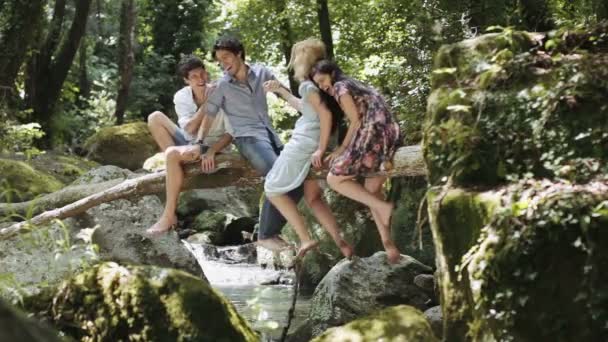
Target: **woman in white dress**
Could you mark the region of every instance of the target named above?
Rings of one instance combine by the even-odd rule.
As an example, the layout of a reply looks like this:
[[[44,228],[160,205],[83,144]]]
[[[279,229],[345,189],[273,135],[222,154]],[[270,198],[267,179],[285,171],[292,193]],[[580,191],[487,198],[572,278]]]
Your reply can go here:
[[[311,238],[302,215],[298,212],[297,204],[285,194],[304,183],[304,197],[307,204],[319,222],[333,239],[345,257],[350,258],[353,253],[351,246],[342,238],[336,221],[330,209],[322,197],[322,191],[317,180],[306,178],[309,172],[311,164],[318,168],[322,167],[322,158],[328,146],[332,125],[332,115],[322,100],[319,90],[310,79],[310,72],[314,64],[325,57],[325,45],[317,39],[308,39],[294,44],[290,66],[294,70],[294,77],[301,82],[299,89],[301,99],[294,96],[276,81],[270,81],[265,84],[266,89],[279,94],[289,102],[291,106],[303,114],[297,121],[290,140],[285,146],[272,168],[266,176],[265,183],[265,189],[266,195],[272,204],[277,208],[294,228],[300,240],[300,245],[296,257],[301,258],[310,250],[318,246],[318,241]]]

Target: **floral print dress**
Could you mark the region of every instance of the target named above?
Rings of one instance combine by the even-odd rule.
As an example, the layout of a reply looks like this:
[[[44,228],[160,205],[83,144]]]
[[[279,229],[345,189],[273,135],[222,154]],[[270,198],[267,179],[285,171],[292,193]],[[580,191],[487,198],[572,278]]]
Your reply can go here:
[[[330,172],[335,175],[358,175],[390,169],[391,162],[400,139],[399,126],[382,96],[373,89],[370,95],[359,92],[346,81],[339,81],[334,84],[335,99],[340,103],[340,97],[346,94],[350,94],[354,101],[361,121],[361,125],[354,135],[350,143],[342,154],[335,158],[330,167]]]

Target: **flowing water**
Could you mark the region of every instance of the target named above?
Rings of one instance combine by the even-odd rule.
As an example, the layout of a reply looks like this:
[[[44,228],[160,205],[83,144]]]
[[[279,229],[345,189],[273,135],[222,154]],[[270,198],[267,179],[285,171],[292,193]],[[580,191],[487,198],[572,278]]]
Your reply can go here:
[[[231,301],[241,315],[249,322],[253,329],[262,333],[262,342],[279,341],[283,330],[287,323],[287,315],[292,303],[294,288],[290,285],[258,285],[263,281],[279,277],[280,271],[262,268],[255,264],[229,264],[216,261],[208,260],[204,253],[194,245],[185,242],[186,246],[196,257],[211,285]],[[289,332],[293,332],[306,321],[310,307],[310,296],[299,295]]]

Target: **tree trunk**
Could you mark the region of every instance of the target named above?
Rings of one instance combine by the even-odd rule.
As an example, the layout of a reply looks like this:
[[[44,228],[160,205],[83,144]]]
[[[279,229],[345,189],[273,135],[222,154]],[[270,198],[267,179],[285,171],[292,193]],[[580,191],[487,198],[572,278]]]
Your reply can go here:
[[[333,41],[331,27],[330,17],[328,5],[328,0],[317,0],[317,10],[321,37],[326,47],[327,55],[329,59],[333,59],[334,55],[333,46]]]
[[[291,59],[291,50],[294,43],[294,36],[291,24],[288,18],[288,13],[286,13],[286,4],[285,0],[273,0],[274,7],[276,12],[279,24],[281,39],[281,47],[285,60],[285,65],[287,66]],[[289,85],[292,93],[298,97],[298,82],[294,79],[292,70],[288,70]]]
[[[88,99],[90,95],[91,85],[88,77],[87,58],[87,50],[86,37],[83,37],[83,41],[81,43],[78,54],[79,54],[79,75],[78,79],[79,89],[79,101],[81,101],[79,105],[82,109],[84,106],[84,102]]]
[[[6,238],[21,231],[26,227],[44,224],[54,219],[62,219],[74,216],[102,203],[129,197],[136,197],[150,194],[161,193],[164,189],[166,172],[162,171],[123,181],[113,180],[98,184],[76,187],[69,187],[52,194],[45,196],[41,199],[28,202],[13,204],[0,204],[0,216],[22,214],[30,210],[38,213],[41,208],[34,208],[40,201],[45,208],[60,208],[47,211],[34,217],[30,220],[14,224],[9,227],[0,229],[0,239]],[[204,188],[213,188],[231,186],[249,186],[261,183],[262,180],[254,169],[242,158],[237,154],[227,154],[217,156],[217,169],[214,173],[198,177],[202,173],[196,161],[185,166],[185,183],[183,189]],[[383,175],[390,177],[421,176],[427,174],[420,145],[403,147],[398,149],[393,160],[394,166],[391,170],[368,175],[366,176]],[[326,178],[328,169],[313,170],[310,177],[317,178]],[[78,191],[82,191],[78,200],[74,196]]]
[[[28,50],[34,41],[36,34],[39,29],[42,18],[45,1],[39,0],[32,0],[28,1],[13,1],[10,3],[3,3],[0,14],[6,16],[6,22],[2,25],[3,29],[0,32],[0,101],[8,103],[11,103],[15,93],[15,80],[20,69],[25,59]]]
[[[134,61],[135,24],[136,16],[136,6],[134,0],[123,0],[121,8],[119,47],[119,60],[118,69],[120,73],[120,81],[116,103],[116,109],[114,114],[116,121],[116,125],[124,124],[124,115],[126,108],[130,85],[133,77]]]
[[[28,85],[26,89],[29,104],[33,111],[34,119],[40,123],[46,133],[45,137],[48,145],[52,137],[51,125],[54,109],[61,93],[62,87],[73,61],[81,40],[84,35],[90,7],[92,0],[76,0],[75,15],[65,38],[61,39],[61,29],[63,25],[65,10],[65,0],[56,0],[53,17],[48,35],[39,53],[33,57],[29,68]],[[61,45],[57,44],[61,41]]]

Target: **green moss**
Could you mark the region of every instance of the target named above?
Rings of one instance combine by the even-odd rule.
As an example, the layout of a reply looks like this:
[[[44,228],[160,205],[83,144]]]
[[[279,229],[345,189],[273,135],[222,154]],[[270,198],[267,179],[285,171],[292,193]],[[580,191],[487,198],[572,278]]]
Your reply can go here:
[[[100,163],[114,165],[132,170],[136,170],[142,167],[144,161],[156,153],[158,149],[157,145],[148,130],[147,125],[143,122],[137,122],[118,126],[106,127],[87,139],[85,143],[85,149],[89,151],[88,157]]]
[[[2,179],[10,189],[15,190],[11,194],[11,200],[12,202],[29,200],[40,194],[48,193],[56,191],[62,188],[63,184],[58,180],[47,174],[36,170],[25,162],[6,159],[0,159],[0,172]],[[0,200],[4,202],[8,200],[7,195],[1,195]]]
[[[513,185],[502,197],[503,204],[498,213],[483,230],[478,243],[465,257],[475,309],[470,334],[476,340],[525,341],[570,341],[574,340],[599,341],[608,339],[608,276],[605,271],[608,264],[608,236],[605,231],[608,226],[608,180],[604,180],[577,187],[567,183],[529,182]]]
[[[433,334],[430,326],[423,314],[418,310],[410,306],[403,305],[388,308],[366,317],[355,320],[343,326],[330,329],[311,341],[316,342],[336,342],[359,341],[383,341],[387,342],[410,341],[430,342],[439,341]]]
[[[180,271],[147,266],[121,266],[114,263],[106,263],[97,266],[68,280],[53,297],[52,306],[47,315],[58,328],[69,336],[85,341],[93,340],[191,341],[258,341],[257,336],[229,302],[214,290],[205,281]]]
[[[608,29],[605,25],[583,31],[566,34],[558,44],[559,48],[536,46],[531,34],[506,30],[502,33],[486,35],[459,43],[443,47],[437,55],[434,88],[428,100],[426,121],[424,125],[424,154],[429,172],[430,183],[436,186],[451,176],[454,183],[460,185],[483,185],[490,186],[528,177],[560,179],[583,183],[599,174],[608,172],[608,108],[604,94],[608,93],[608,46]],[[581,41],[581,37],[596,38],[593,42],[577,45],[571,41]]]
[[[459,268],[463,256],[476,242],[483,226],[489,222],[498,203],[498,197],[491,193],[480,193],[458,189],[451,189],[444,193],[441,188],[436,187],[429,190],[427,196],[430,222],[434,240],[439,279],[439,285],[444,321],[444,335],[447,341],[463,341],[468,331],[468,322],[472,320],[472,298],[469,289],[466,271]]]

